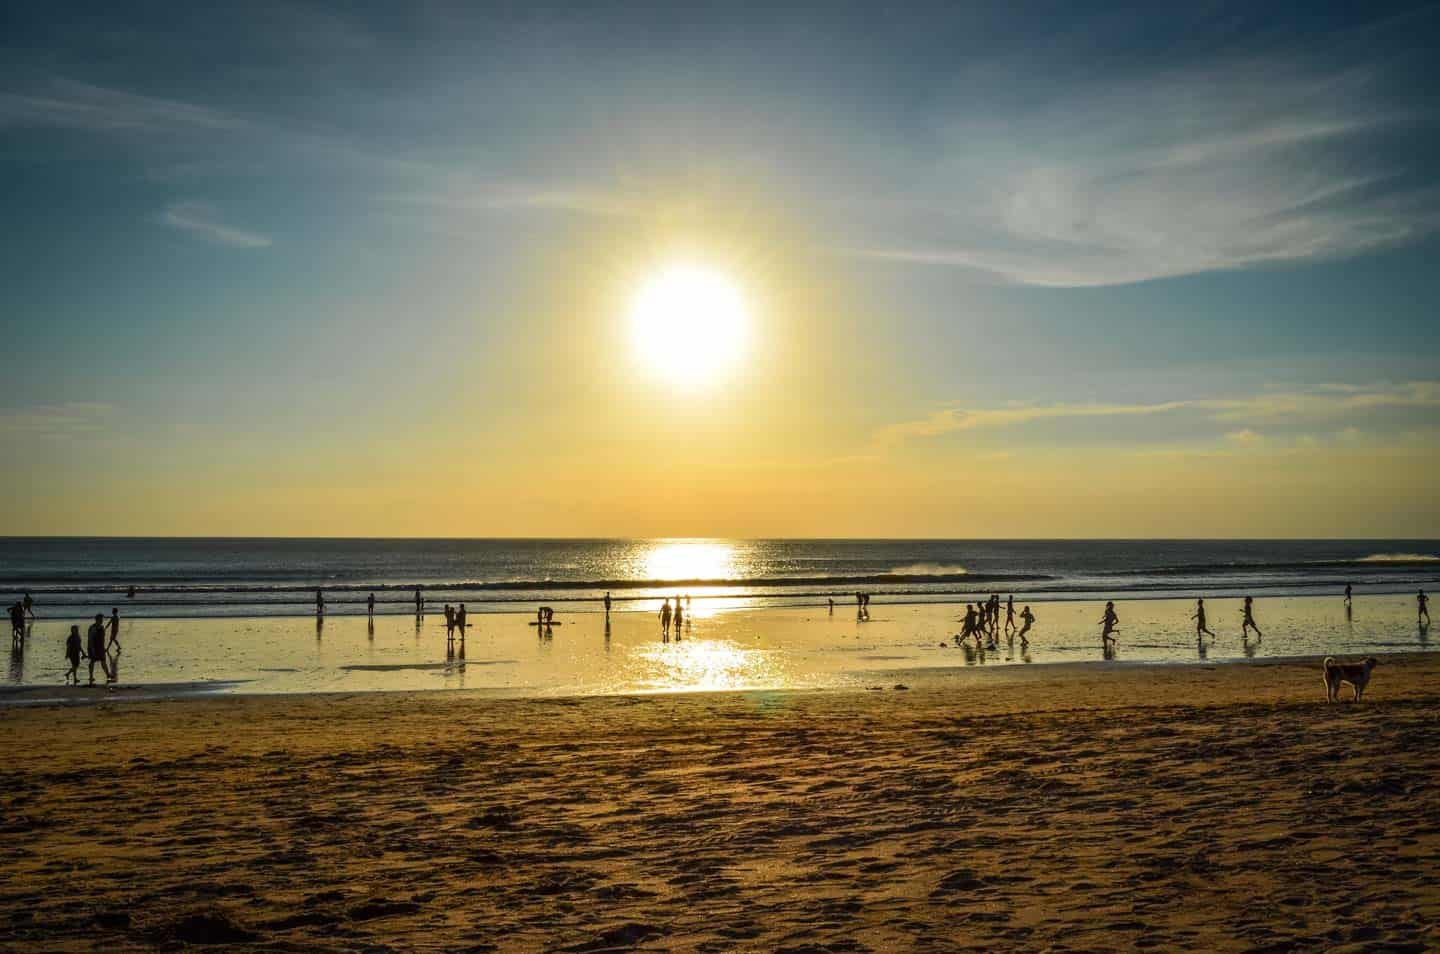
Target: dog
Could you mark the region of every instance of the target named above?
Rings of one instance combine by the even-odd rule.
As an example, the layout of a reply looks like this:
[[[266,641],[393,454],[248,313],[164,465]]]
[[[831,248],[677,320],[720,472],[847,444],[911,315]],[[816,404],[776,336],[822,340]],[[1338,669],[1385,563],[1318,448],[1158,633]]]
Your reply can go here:
[[[1362,698],[1374,668],[1379,662],[1373,657],[1368,657],[1358,663],[1342,663],[1327,655],[1323,662],[1323,672],[1328,702],[1337,702],[1342,685],[1351,684],[1354,695],[1354,701],[1359,702]]]

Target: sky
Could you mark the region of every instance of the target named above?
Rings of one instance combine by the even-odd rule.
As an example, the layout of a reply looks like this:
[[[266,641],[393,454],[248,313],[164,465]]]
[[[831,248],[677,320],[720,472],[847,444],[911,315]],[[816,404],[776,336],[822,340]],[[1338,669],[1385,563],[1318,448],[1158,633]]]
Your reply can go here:
[[[1436,300],[1440,295],[1440,7],[1411,4],[607,4],[306,4],[262,1],[245,5],[8,3],[0,14],[0,292],[8,385],[0,395],[0,535],[1066,537],[1440,537],[1440,367]],[[723,365],[700,345],[666,360],[635,341],[634,301],[650,280],[679,264],[722,277],[744,304],[744,345]],[[677,302],[677,322],[704,303]]]

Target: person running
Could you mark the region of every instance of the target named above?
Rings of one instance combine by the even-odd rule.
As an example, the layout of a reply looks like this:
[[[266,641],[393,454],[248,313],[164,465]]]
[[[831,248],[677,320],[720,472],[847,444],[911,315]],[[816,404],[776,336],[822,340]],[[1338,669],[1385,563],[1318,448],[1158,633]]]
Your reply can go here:
[[[118,639],[118,635],[120,628],[120,619],[118,613],[118,608],[112,606],[112,613],[108,625],[108,639],[106,648],[107,654],[113,646],[114,654],[118,656],[121,651],[121,645]]]
[[[34,602],[32,596],[28,592],[23,595],[22,603],[24,614],[29,617],[32,621],[36,618],[34,611]]]
[[[1016,629],[1013,594],[1008,594],[1006,602],[1006,616],[1004,629],[1007,634],[1013,634]]]
[[[1197,600],[1197,608],[1195,613],[1190,617],[1196,621],[1196,629],[1197,639],[1203,634],[1214,638],[1214,634],[1208,629],[1205,606],[1202,598]]]
[[[1118,630],[1118,616],[1115,611],[1113,601],[1107,601],[1100,624],[1102,628],[1102,646],[1107,652],[1113,650],[1116,640],[1114,635]]]
[[[668,598],[663,601],[659,616],[662,628],[662,634],[668,638],[672,613]]]
[[[78,685],[78,668],[82,655],[82,641],[78,625],[72,625],[70,632],[65,645],[65,657],[69,663],[69,668],[64,677],[67,684],[73,683]]]
[[[462,601],[458,607],[455,614],[455,624],[462,641],[465,639],[467,626],[467,610],[465,605]]]
[[[1428,597],[1422,587],[1417,593],[1417,624],[1422,618],[1425,625],[1430,624],[1430,615],[1428,611]]]
[[[111,677],[109,665],[105,656],[105,629],[104,618],[102,614],[96,614],[87,634],[87,645],[86,652],[89,662],[89,685],[95,685],[94,669],[98,662],[108,682]]]
[[[455,616],[455,610],[450,604],[446,603],[443,610],[446,624],[447,640],[453,640],[456,621]]]
[[[611,612],[612,602],[611,594],[608,590],[604,596],[603,603],[605,615],[608,618]]]
[[[1022,643],[1022,646],[1027,644],[1026,635],[1031,628],[1036,618],[1031,611],[1030,607],[1026,605],[1020,614],[1019,618],[1023,621],[1023,625],[1018,632],[1018,636]]]
[[[325,612],[325,602],[323,592],[317,588],[315,595],[315,604],[317,617],[323,617]]]
[[[966,612],[962,622],[962,630],[958,640],[962,643],[966,640],[973,638],[978,649],[980,643],[978,621],[978,614],[975,604],[967,604]]]
[[[421,589],[417,587],[414,593],[415,613],[417,617],[424,617],[423,609],[424,603]]]
[[[1242,640],[1248,639],[1248,631],[1253,628],[1256,634],[1257,638],[1263,638],[1263,634],[1258,626],[1255,622],[1253,615],[1253,597],[1245,596],[1242,611]]]
[[[367,598],[367,616],[373,619],[375,603],[375,597],[373,592],[370,592]]]

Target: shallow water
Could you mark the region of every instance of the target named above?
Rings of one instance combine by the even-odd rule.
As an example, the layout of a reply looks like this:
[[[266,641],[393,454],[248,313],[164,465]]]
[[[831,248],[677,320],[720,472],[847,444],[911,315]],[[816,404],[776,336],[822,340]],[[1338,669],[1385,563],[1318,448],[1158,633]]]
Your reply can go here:
[[[561,613],[559,626],[543,637],[526,614],[491,614],[473,617],[461,659],[448,657],[442,616],[429,615],[417,626],[413,617],[380,616],[369,626],[363,617],[334,617],[317,627],[313,617],[133,619],[122,622],[119,685],[192,684],[227,692],[287,692],[466,689],[516,696],[863,686],[894,678],[905,671],[952,667],[1094,662],[1104,666],[1096,624],[1103,604],[1066,601],[1031,604],[1038,619],[1027,647],[1014,640],[982,654],[957,648],[949,637],[959,629],[954,605],[872,603],[872,620],[858,623],[850,606],[752,610],[703,609],[698,600],[680,638],[663,641],[657,619],[648,612],[616,612],[607,628],[602,613]],[[1357,597],[1349,619],[1337,597],[1293,597],[1259,600],[1255,610],[1264,638],[1241,641],[1239,600],[1207,599],[1210,623],[1218,638],[1196,645],[1191,599],[1116,601],[1121,622],[1115,662],[1194,662],[1320,654],[1351,655],[1430,649],[1429,633],[1416,628],[1413,596]],[[24,648],[12,649],[4,682],[12,687],[62,684],[62,647],[69,623],[42,619],[34,624]]]

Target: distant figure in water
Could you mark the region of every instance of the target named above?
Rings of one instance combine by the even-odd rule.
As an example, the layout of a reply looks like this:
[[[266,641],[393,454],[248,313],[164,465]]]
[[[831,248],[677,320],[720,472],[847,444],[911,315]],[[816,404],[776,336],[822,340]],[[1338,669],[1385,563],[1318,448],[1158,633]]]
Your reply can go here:
[[[423,617],[423,608],[424,604],[421,589],[417,587],[414,594],[415,612],[417,616]]]
[[[27,592],[23,596],[22,602],[24,614],[29,617],[32,621],[35,619],[34,606],[34,602],[31,595]]]
[[[1255,622],[1253,615],[1253,597],[1245,596],[1242,611],[1243,618],[1242,623],[1242,640],[1248,639],[1248,631],[1253,628],[1256,634],[1257,638],[1263,638],[1263,634],[1258,626]]]
[[[834,612],[834,601],[833,597],[828,599],[829,615],[833,616]]]
[[[1006,617],[1004,629],[1007,634],[1015,632],[1016,628],[1013,594],[1008,594],[1006,602]]]
[[[317,617],[323,616],[325,612],[325,601],[321,589],[316,589],[315,598],[316,613]]]
[[[455,627],[455,610],[450,604],[446,603],[443,611],[446,624],[447,640],[453,639]]]
[[[67,684],[73,683],[78,685],[78,668],[82,655],[82,641],[78,625],[72,625],[70,632],[65,645],[65,657],[69,663],[69,668],[64,677]]]
[[[1422,619],[1427,626],[1430,622],[1430,615],[1428,611],[1428,597],[1422,588],[1417,591],[1417,623]]]
[[[460,635],[461,642],[465,639],[467,624],[467,612],[465,604],[463,602],[458,605],[455,616],[455,623]]]
[[[1195,613],[1190,617],[1196,621],[1196,627],[1197,639],[1203,634],[1214,638],[1214,634],[1208,629],[1205,606],[1202,598],[1197,600],[1197,608]]]
[[[94,668],[98,662],[101,667],[108,683],[111,678],[110,668],[105,655],[105,631],[104,618],[102,614],[96,614],[87,634],[87,645],[86,652],[89,662],[89,684],[94,686]]]
[[[115,655],[119,655],[121,651],[121,645],[118,639],[118,635],[120,627],[120,620],[118,614],[118,608],[112,606],[112,614],[108,626],[108,640],[106,648],[107,652],[113,647]]]
[[[128,587],[126,595],[127,599],[133,599],[136,594],[136,587],[132,585]]]
[[[373,618],[375,603],[375,597],[373,592],[370,592],[367,598],[367,615],[372,618]]]
[[[1102,646],[1106,652],[1113,651],[1116,640],[1114,634],[1117,630],[1119,620],[1114,608],[1113,601],[1107,601],[1103,616],[1100,622],[1102,626]]]
[[[540,606],[537,610],[537,625],[541,627],[547,627],[551,626],[553,622],[554,612],[552,608],[548,606]]]
[[[1019,615],[1024,624],[1019,631],[1018,635],[1022,643],[1022,646],[1027,645],[1026,635],[1033,625],[1035,618],[1029,606],[1027,604]]]
[[[659,616],[662,628],[663,635],[668,638],[672,613],[668,598],[662,604]]]
[[[607,591],[604,596],[603,602],[605,614],[607,618],[610,616],[612,604],[611,592]]]

